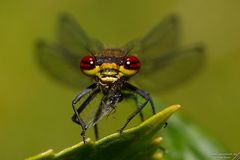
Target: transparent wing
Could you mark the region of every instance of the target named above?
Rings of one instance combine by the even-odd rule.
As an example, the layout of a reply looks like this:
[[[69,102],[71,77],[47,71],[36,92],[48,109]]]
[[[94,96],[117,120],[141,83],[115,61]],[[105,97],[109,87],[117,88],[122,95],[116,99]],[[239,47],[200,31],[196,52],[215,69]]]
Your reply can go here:
[[[199,71],[204,62],[204,52],[203,47],[200,43],[194,46],[184,48],[180,48],[179,45],[180,31],[178,18],[175,16],[171,16],[166,19],[150,31],[146,36],[139,40],[135,40],[130,42],[125,45],[125,48],[132,49],[131,54],[137,54],[142,64],[140,72],[133,79],[141,88],[154,92],[160,93],[169,89],[181,83],[189,78]]]
[[[68,49],[71,53],[76,54],[76,55],[89,53],[89,51],[94,50],[99,50],[104,48],[103,44],[97,40],[89,38],[88,36],[81,27],[73,18],[66,14],[62,14],[59,19],[58,37],[60,45],[63,47]]]
[[[38,43],[37,52],[37,60],[43,70],[49,75],[56,80],[63,83],[64,84],[77,89],[86,87],[86,85],[89,85],[89,78],[83,75],[80,70],[79,67],[79,57],[71,53],[67,50],[66,49],[56,45],[52,45],[48,44],[43,41]]]
[[[183,49],[178,48],[160,56],[153,59],[148,60],[152,62],[146,62],[142,64],[142,68],[147,67],[144,69],[134,78],[140,86],[144,89],[157,93],[161,93],[174,87],[182,83],[200,71],[205,61],[203,47],[200,45],[196,45],[196,46]]]
[[[180,35],[179,21],[177,15],[173,15],[165,19],[154,27],[146,36],[141,39],[133,40],[124,45],[124,48],[131,49],[131,52],[134,53],[139,54],[137,55],[141,60],[145,60],[148,57],[157,57],[174,48],[178,47],[179,43]]]
[[[73,18],[65,14],[60,16],[58,24],[58,40],[56,44],[50,44],[40,40],[37,44],[37,50],[36,54],[37,56],[37,60],[42,68],[52,77],[62,83],[68,86],[75,88],[85,88],[89,83],[89,78],[82,74],[79,68],[79,63],[81,58],[86,55],[90,54],[91,50],[95,50],[102,49],[103,45],[99,41],[92,39],[88,37],[80,26],[75,22]]]

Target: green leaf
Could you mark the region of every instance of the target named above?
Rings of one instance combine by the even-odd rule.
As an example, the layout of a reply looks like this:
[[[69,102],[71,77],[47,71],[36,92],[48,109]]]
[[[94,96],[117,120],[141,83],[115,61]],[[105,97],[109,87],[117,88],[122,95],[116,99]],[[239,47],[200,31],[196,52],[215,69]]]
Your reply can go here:
[[[215,138],[207,133],[206,131],[195,124],[189,119],[185,117],[177,115],[173,116],[168,122],[169,124],[166,130],[163,131],[162,135],[164,138],[164,142],[163,140],[162,146],[167,149],[167,154],[165,154],[164,159],[167,160],[211,160],[222,159],[224,153],[230,153],[223,145],[217,142]],[[228,159],[233,159],[232,155],[228,154]]]
[[[154,115],[142,123],[138,126],[124,131],[121,135],[117,133],[110,135],[98,141],[94,142],[89,139],[87,139],[86,145],[82,142],[64,150],[54,154],[53,150],[49,150],[36,156],[26,159],[29,160],[121,160],[125,159],[132,160],[157,160],[161,159],[162,154],[162,150],[160,148],[161,138],[155,136],[158,131],[162,128],[169,117],[176,111],[180,108],[180,105],[173,105]]]
[[[233,154],[224,146],[220,143],[218,141],[215,137],[206,131],[206,130],[195,123],[190,119],[185,116],[181,115],[177,113],[172,118],[168,120],[168,124],[167,128],[161,131],[161,136],[163,137],[163,141],[160,145],[166,149],[164,156],[164,160],[209,160],[224,159],[224,156],[229,159],[233,159],[234,154]],[[158,110],[162,110],[161,105],[157,99],[155,99],[156,105]],[[202,115],[206,117],[211,117],[211,115]]]

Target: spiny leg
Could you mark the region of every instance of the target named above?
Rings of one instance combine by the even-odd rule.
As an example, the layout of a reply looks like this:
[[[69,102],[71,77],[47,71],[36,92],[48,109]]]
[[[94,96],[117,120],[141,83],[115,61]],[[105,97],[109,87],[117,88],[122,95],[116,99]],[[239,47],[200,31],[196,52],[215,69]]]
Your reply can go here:
[[[93,91],[87,98],[80,106],[77,110],[79,116],[80,118],[80,114],[86,107],[95,97],[100,91],[100,89],[97,89]],[[77,115],[74,113],[72,117],[73,122],[74,122],[80,125],[79,121],[78,120]]]
[[[108,96],[104,95],[101,100],[100,104],[96,112],[93,122],[92,122],[95,127],[96,122],[99,120],[99,119],[101,115],[102,111],[103,108],[106,102],[107,98],[107,97]]]
[[[131,114],[127,120],[127,121],[124,125],[119,131],[121,134],[122,132],[126,127],[131,120],[144,108],[149,101],[149,99],[145,99],[147,100],[139,107],[141,108],[139,108],[132,114]]]
[[[145,99],[148,98],[149,100],[152,111],[153,116],[155,113],[156,115],[155,107],[151,96],[146,92],[137,88],[134,86],[128,83],[129,87],[133,90],[132,91],[139,95]]]
[[[96,125],[95,123],[94,128],[95,140],[98,140],[99,139],[99,135],[97,123]]]
[[[80,114],[86,107],[95,97],[100,91],[100,89],[98,89],[96,90],[89,95],[88,97],[82,104],[78,109],[77,111],[79,115],[79,116],[81,119]],[[72,120],[76,123],[80,125],[81,125],[78,120],[77,117],[77,116],[75,113],[72,117]],[[98,140],[98,133],[97,126],[94,126],[94,129],[95,139]],[[85,124],[85,130],[87,130],[87,126]]]
[[[131,114],[127,120],[127,121],[124,125],[124,126],[119,130],[121,134],[122,132],[126,127],[131,120],[146,106],[149,101],[150,101],[150,103],[152,110],[153,114],[155,114],[155,110],[152,99],[151,98],[148,93],[147,93],[144,91],[143,91],[128,83],[125,83],[125,87],[126,89],[131,91],[139,95],[145,99],[145,101],[135,112]]]
[[[129,89],[143,97],[144,99],[149,98],[150,105],[152,110],[152,113],[153,115],[156,114],[156,113],[153,101],[151,96],[149,96],[149,94],[142,90],[140,90],[134,86],[128,83],[126,83],[126,87],[129,88]],[[164,128],[166,128],[168,124],[166,121],[163,127]],[[141,112],[140,113],[141,115]]]
[[[140,108],[141,105],[140,104],[138,99],[136,95],[132,93],[124,93],[124,97],[128,98],[132,98],[135,102],[138,110],[139,107]],[[139,116],[140,114],[140,118],[142,122],[144,121],[144,117],[142,111],[140,111]]]
[[[77,121],[80,123],[78,123],[75,121],[73,121],[80,125],[82,128],[81,136],[82,136],[84,142],[85,144],[85,134],[87,127],[86,129],[86,124],[84,122],[80,117],[78,111],[76,107],[77,102],[79,102],[81,98],[93,90],[97,86],[95,82],[94,84],[90,85],[87,89],[83,90],[80,94],[76,96],[72,102],[72,107],[74,111],[75,116],[76,114]],[[84,106],[82,110],[85,108]]]
[[[156,115],[156,113],[153,101],[151,96],[149,96],[149,94],[142,90],[140,90],[138,89],[134,86],[128,83],[128,85],[130,85],[130,87],[134,88],[132,89],[137,89],[136,91],[136,93],[140,95],[144,98],[143,96],[146,95],[144,96],[148,96],[150,104],[152,111],[153,116],[155,113]],[[163,127],[166,128],[168,124],[166,121]]]

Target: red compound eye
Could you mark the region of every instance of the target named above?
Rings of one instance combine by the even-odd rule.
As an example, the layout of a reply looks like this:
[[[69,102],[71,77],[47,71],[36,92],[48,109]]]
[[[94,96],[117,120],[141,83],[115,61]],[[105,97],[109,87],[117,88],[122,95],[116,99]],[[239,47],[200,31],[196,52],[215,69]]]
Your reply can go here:
[[[95,58],[91,56],[86,56],[82,58],[80,62],[80,68],[83,70],[90,70],[95,68]]]
[[[128,58],[127,56],[125,60],[124,67],[125,69],[134,70],[139,70],[141,65],[139,59],[138,61],[137,57],[133,56],[128,56]]]

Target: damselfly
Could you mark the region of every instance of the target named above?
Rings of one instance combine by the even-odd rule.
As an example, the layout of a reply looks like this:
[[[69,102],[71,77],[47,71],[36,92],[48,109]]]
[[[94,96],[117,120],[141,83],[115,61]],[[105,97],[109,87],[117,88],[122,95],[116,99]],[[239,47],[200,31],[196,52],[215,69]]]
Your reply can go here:
[[[65,14],[59,18],[58,42],[52,44],[41,41],[38,43],[37,54],[38,61],[44,70],[56,79],[65,84],[77,88],[83,88],[90,85],[76,96],[72,102],[72,106],[74,113],[71,119],[82,127],[81,135],[85,143],[85,132],[89,127],[94,126],[96,139],[98,139],[98,131],[97,124],[101,118],[110,114],[115,111],[118,103],[127,98],[131,98],[135,100],[137,107],[136,111],[130,115],[124,125],[119,131],[121,133],[132,119],[138,114],[144,120],[142,109],[149,103],[152,110],[152,114],[155,114],[155,108],[150,94],[142,89],[146,89],[152,93],[157,92],[159,93],[178,84],[194,74],[201,68],[204,58],[203,50],[201,45],[195,45],[191,47],[183,48],[179,47],[179,24],[176,16],[171,16],[165,19],[150,31],[147,35],[140,39],[133,40],[119,48],[105,48],[102,43],[89,37],[72,17]],[[85,121],[81,114],[88,106],[88,105],[98,94],[101,94],[101,99],[99,103],[95,105],[97,109],[89,121]],[[134,79],[136,84],[142,88],[140,89],[129,82]],[[144,100],[143,103],[138,102],[140,97]],[[81,99],[87,97],[83,100]]]

